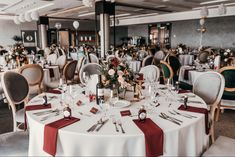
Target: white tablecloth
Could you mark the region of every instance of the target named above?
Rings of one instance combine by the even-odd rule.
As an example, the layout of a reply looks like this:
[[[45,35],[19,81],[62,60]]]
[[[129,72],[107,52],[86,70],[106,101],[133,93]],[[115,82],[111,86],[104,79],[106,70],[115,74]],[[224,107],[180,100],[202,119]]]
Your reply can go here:
[[[179,60],[182,66],[183,65],[192,65],[194,60],[194,55],[179,55]]]
[[[136,115],[140,106],[146,103],[148,99],[132,104],[127,108],[117,109],[111,107],[107,115],[113,115],[122,121],[123,127],[126,132],[125,134],[115,131],[115,127],[111,118],[103,127],[99,132],[94,131],[88,134],[86,130],[99,120],[103,113],[101,112],[94,115],[88,111],[94,106],[99,109],[95,102],[89,103],[88,98],[81,94],[82,90],[80,86],[74,86],[73,89],[77,93],[72,96],[78,95],[74,98],[77,100],[82,100],[85,105],[79,107],[75,105],[69,105],[72,109],[72,115],[75,117],[80,118],[80,121],[59,130],[58,135],[56,156],[63,156],[61,155],[70,156],[145,156],[145,141],[143,132],[133,123],[132,119],[136,119],[138,116],[132,117],[127,116],[125,117],[120,117],[120,110],[125,110],[130,109],[133,115]],[[162,119],[158,116],[160,112],[164,112],[169,115],[168,110],[171,109],[177,109],[181,103],[174,101],[169,108],[169,101],[167,104],[163,92],[159,91],[161,95],[158,100],[161,104],[158,108],[148,106],[147,111],[149,117],[160,127],[161,127],[164,133],[164,156],[200,156],[203,151],[208,145],[208,137],[205,133],[205,122],[203,114],[193,113],[187,113],[197,116],[197,118],[191,119],[179,116],[174,117],[183,120],[181,127],[171,122]],[[39,120],[42,118],[32,114],[38,111],[28,111],[27,116],[29,127],[30,138],[29,139],[29,149],[28,156],[44,156],[49,155],[43,151],[44,125],[62,118],[62,115],[48,119],[43,122]],[[50,101],[53,108],[64,108],[59,104],[60,98],[59,100],[60,95],[54,95],[58,97]],[[39,97],[35,97],[28,105],[37,104],[44,101]],[[204,103],[198,104],[190,104],[196,106],[207,107]],[[91,117],[81,115],[77,112],[81,112],[92,115]],[[199,97],[189,98],[190,99],[195,99],[203,102]],[[72,101],[69,97],[65,101]],[[128,98],[130,98],[132,94],[130,92]],[[48,94],[48,96],[52,96],[53,94]],[[168,91],[165,89],[164,93]]]
[[[141,61],[128,61],[130,68],[131,69],[135,72],[139,72],[139,71],[141,67]]]
[[[181,81],[187,83],[191,85],[193,85],[193,84],[195,81],[199,76],[207,71],[209,70],[202,71],[194,70],[189,70],[188,73],[188,79],[185,79],[184,77],[185,69],[190,69],[193,67],[187,66],[182,66],[179,73],[179,81]]]

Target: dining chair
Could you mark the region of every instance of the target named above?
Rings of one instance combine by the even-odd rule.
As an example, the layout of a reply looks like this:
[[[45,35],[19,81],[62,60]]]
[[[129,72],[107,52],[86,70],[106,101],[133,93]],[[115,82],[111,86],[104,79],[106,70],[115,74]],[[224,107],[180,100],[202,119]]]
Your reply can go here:
[[[142,63],[142,67],[150,65],[154,64],[153,63],[153,56],[148,56],[144,58]]]
[[[56,61],[56,65],[60,66],[59,67],[60,72],[62,72],[64,67],[66,63],[66,55],[62,55],[58,57]]]
[[[68,81],[72,81],[70,82],[73,83],[76,69],[78,61],[77,60],[73,60],[73,61],[67,63],[64,68],[63,73],[64,78],[66,83],[68,83]]]
[[[41,66],[37,64],[28,64],[23,66],[19,69],[19,73],[25,77],[29,85],[29,95],[32,96],[39,94],[42,92],[42,88],[41,87],[44,74],[43,70]]]
[[[203,157],[210,157],[208,156],[212,157],[219,156],[217,157],[228,156],[234,156],[235,154],[235,148],[234,150],[235,143],[235,139],[234,139],[227,137],[223,136],[219,136],[218,138],[202,156]]]
[[[92,63],[99,63],[99,59],[98,58],[95,54],[91,53],[89,54],[91,62]]]
[[[154,55],[154,58],[158,60],[163,60],[164,59],[166,55],[165,54],[162,50],[157,51]]]
[[[206,63],[208,60],[209,52],[207,51],[200,51],[198,55],[198,59],[200,63]]]
[[[1,79],[4,92],[5,95],[9,105],[12,111],[13,121],[13,131],[17,131],[21,128],[19,128],[24,122],[24,109],[17,110],[15,107],[23,102],[27,103],[29,91],[29,86],[27,81],[25,77],[22,75],[18,73],[11,71],[7,71],[2,74]],[[16,123],[20,123],[19,125]]]
[[[219,73],[223,75],[225,80],[225,87],[224,89],[222,98],[221,103],[218,104],[218,108],[216,117],[216,121],[218,121],[221,109],[235,109],[235,66],[226,66],[228,67],[224,67],[219,70]]]
[[[176,81],[178,80],[180,67],[181,67],[181,64],[179,60],[176,56],[170,55],[169,55],[167,59],[167,62],[171,67],[173,71],[174,75],[173,76],[173,80]]]
[[[89,63],[85,65],[84,65],[81,69],[79,73],[80,82],[85,85],[86,85],[85,79],[84,76],[84,72],[87,72],[88,76],[95,75],[93,74],[98,74],[98,75],[100,74],[101,66],[99,64],[95,63]]]
[[[173,70],[170,65],[166,62],[161,60],[160,63],[161,70],[163,75],[163,79],[165,83],[168,79],[171,80],[173,79],[174,74]]]
[[[54,53],[47,56],[47,62],[53,64],[51,65],[55,65],[57,60],[57,55]]]
[[[0,134],[0,156],[28,156],[29,137],[29,136],[28,132],[23,131],[19,131],[17,132],[10,132],[2,134]]]
[[[78,82],[79,84],[80,82],[79,73],[81,69],[84,65],[84,63],[85,57],[83,57],[85,56],[81,57],[78,61],[76,69],[75,76],[74,80]]]
[[[224,77],[220,74],[218,72],[210,71],[211,72],[206,72],[202,74],[194,81],[193,86],[193,93],[194,93],[204,100],[207,105],[210,112],[210,130],[209,135],[211,136],[212,142],[212,144],[215,140],[214,133],[215,112],[217,107],[221,100],[224,89],[225,83]]]
[[[109,62],[114,58],[115,58],[115,55],[109,55],[106,57],[106,61]]]
[[[158,67],[154,65],[149,65],[141,68],[139,73],[143,73],[144,77],[145,80],[149,80],[150,82],[150,80],[155,82],[159,80],[160,75],[160,71]]]

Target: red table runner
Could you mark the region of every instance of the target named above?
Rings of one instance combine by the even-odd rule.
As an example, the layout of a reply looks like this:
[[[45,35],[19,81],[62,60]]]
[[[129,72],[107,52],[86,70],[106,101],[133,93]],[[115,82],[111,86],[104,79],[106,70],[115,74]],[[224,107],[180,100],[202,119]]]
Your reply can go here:
[[[208,121],[208,110],[205,108],[200,108],[191,106],[187,106],[187,109],[184,108],[184,105],[181,105],[178,109],[180,110],[192,112],[199,113],[201,113],[205,115],[205,126],[206,134],[209,134],[210,127]]]
[[[154,157],[158,156],[163,155],[163,143],[164,135],[162,130],[158,125],[154,123],[151,119],[147,118],[144,122],[142,122],[138,120],[133,120],[136,125],[141,129],[145,136],[145,141],[146,153],[146,157]]]
[[[56,152],[57,140],[58,131],[59,129],[67,126],[76,122],[80,120],[80,119],[73,117],[70,118],[72,119],[64,119],[64,118],[48,124],[46,126],[45,124],[44,133],[44,141],[43,150],[49,154],[53,156],[55,156]]]
[[[25,109],[24,124],[24,130],[28,129],[27,128],[27,122],[26,111],[38,110],[43,109],[47,109],[51,108],[51,104],[46,105],[48,106],[42,105],[34,105],[26,106]]]

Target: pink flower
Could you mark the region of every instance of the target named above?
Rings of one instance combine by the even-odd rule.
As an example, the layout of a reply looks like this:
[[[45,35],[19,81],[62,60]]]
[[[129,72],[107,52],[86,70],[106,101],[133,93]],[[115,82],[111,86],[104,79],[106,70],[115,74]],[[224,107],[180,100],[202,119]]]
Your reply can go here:
[[[108,72],[109,75],[112,76],[116,73],[115,72],[113,69],[110,69]]]
[[[124,83],[124,78],[121,76],[118,77],[118,82],[122,84]]]
[[[117,73],[119,76],[123,76],[125,74],[120,70],[118,70]]]

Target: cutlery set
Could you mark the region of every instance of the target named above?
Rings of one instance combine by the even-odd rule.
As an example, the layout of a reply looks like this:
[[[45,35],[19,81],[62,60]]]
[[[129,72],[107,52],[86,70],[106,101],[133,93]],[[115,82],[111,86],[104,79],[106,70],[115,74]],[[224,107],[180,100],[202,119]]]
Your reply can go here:
[[[50,118],[55,117],[59,115],[60,115],[60,110],[59,109],[56,109],[52,110],[42,111],[34,113],[33,114],[37,116],[41,116],[48,115],[44,117],[42,117],[40,121],[44,121]]]
[[[184,122],[180,120],[169,116],[164,113],[161,112],[159,116],[160,117],[163,119],[167,120],[175,124],[180,125],[182,125],[180,124]]]
[[[178,115],[188,118],[192,119],[193,118],[198,118],[195,116],[184,113],[181,113],[174,110],[171,112],[172,111],[167,111],[173,115]]]
[[[117,125],[119,125],[119,127],[120,127],[123,134],[125,134],[125,132],[122,126],[122,124],[121,120],[116,121],[115,117],[114,119],[113,117],[112,122],[115,126],[116,132],[119,132],[118,126]]]
[[[107,119],[103,121],[101,117],[97,122],[96,124],[95,124],[86,131],[88,132],[98,131],[97,132],[110,120],[108,119]]]

